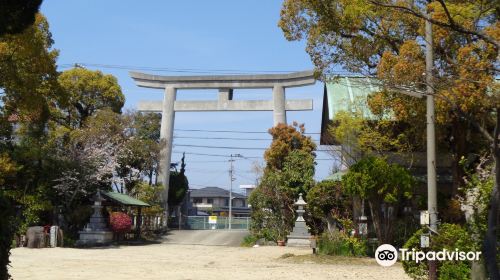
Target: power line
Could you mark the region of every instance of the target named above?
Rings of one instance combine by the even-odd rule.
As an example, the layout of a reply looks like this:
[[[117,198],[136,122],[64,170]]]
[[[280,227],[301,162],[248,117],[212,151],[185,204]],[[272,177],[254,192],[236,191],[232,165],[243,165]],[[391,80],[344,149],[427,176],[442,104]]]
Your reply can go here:
[[[221,149],[233,149],[252,150],[265,150],[268,148],[252,147],[239,147],[221,146],[211,146],[199,145],[181,144],[174,144],[174,146],[179,147],[189,147],[202,148]]]
[[[252,134],[269,134],[269,132],[265,131],[246,131],[226,130],[213,130],[193,129],[174,129],[175,131],[194,132],[201,132],[220,133],[233,133]],[[310,135],[319,135],[322,133],[318,132],[314,132],[316,133],[305,133],[303,134]]]
[[[176,151],[171,152],[177,154],[181,154],[185,153],[187,155],[195,155],[213,157],[219,157],[230,158],[230,156],[228,155],[220,154],[216,154],[198,153],[186,152]],[[315,161],[333,161],[336,159],[332,158],[316,158]],[[245,156],[241,159],[263,159],[263,157],[247,156]],[[223,162],[225,161],[221,161],[219,162]]]
[[[174,146],[179,147],[189,147],[198,148],[217,149],[227,149],[240,150],[238,149],[245,150],[261,150],[263,151],[268,149],[268,147],[244,147],[224,146],[212,146],[202,145],[182,144],[174,144]],[[315,150],[315,152],[331,152],[331,150],[323,149],[317,149],[319,150]]]
[[[300,71],[304,70],[290,69],[268,70],[246,69],[231,69],[197,68],[188,68],[166,67],[138,66],[96,63],[76,62],[78,63],[64,63],[59,65],[59,67],[64,68],[71,68],[77,66],[91,67],[112,69],[125,70],[131,70],[152,71],[161,72],[184,73],[199,73],[210,74],[214,73],[221,74],[244,74],[267,73],[287,73]],[[332,74],[347,75],[352,75],[352,73],[345,71],[336,71]]]
[[[271,141],[274,139],[270,138],[266,138],[268,139],[262,138],[252,138],[232,137],[206,137],[188,136],[175,136],[172,138],[177,139],[193,139],[212,140],[236,140],[241,141],[239,140],[246,141]],[[318,142],[320,141],[316,139],[315,139],[312,140]]]
[[[300,70],[254,70],[232,69],[214,69],[192,68],[185,68],[163,67],[138,66],[126,65],[101,64],[97,63],[88,63],[80,62],[71,64],[68,63],[59,65],[64,68],[73,67],[76,65],[91,67],[106,68],[110,69],[131,70],[153,71],[162,72],[185,73],[208,73],[231,74],[258,73],[281,73],[296,72]]]
[[[217,154],[198,153],[187,152],[173,151],[172,153],[178,154],[182,154],[184,153],[188,155],[195,155],[204,156],[215,157],[219,157],[230,158],[230,156],[229,155]],[[262,157],[253,157],[245,156],[244,159],[262,159]]]
[[[215,140],[234,140],[253,141],[272,141],[272,139],[271,138],[267,139],[259,138],[246,138],[228,137],[199,137],[181,136],[174,136],[174,140],[175,138],[182,139],[196,139]]]
[[[212,160],[200,161],[196,160],[194,161],[190,160],[186,162],[187,164],[196,163],[224,163],[228,161],[225,160]]]

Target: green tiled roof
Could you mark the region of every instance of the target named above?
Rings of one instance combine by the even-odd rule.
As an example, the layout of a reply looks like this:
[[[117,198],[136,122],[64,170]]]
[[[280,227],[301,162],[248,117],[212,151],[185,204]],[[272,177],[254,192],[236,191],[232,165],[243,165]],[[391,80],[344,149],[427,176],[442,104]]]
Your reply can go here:
[[[334,119],[337,114],[342,111],[349,112],[361,112],[366,119],[375,119],[375,117],[370,110],[367,103],[367,97],[373,93],[379,91],[379,81],[373,78],[357,76],[359,77],[341,77],[333,78],[325,83],[324,91],[320,143],[323,145],[339,144],[333,141],[328,133],[328,126]]]
[[[116,192],[102,192],[103,195],[121,204],[128,206],[139,206],[150,207],[151,205],[140,200],[134,198],[125,194],[120,193]]]
[[[365,118],[371,118],[373,117],[367,105],[367,96],[374,92],[378,91],[377,82],[375,79],[366,77],[338,77],[326,83],[326,97],[328,104],[328,119],[333,120],[336,114],[341,111],[352,112],[360,110],[362,111]]]

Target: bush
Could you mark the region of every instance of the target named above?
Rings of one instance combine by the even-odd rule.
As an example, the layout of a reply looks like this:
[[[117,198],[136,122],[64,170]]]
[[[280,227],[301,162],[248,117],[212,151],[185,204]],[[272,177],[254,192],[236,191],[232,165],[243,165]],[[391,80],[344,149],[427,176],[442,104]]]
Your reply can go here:
[[[125,213],[121,212],[112,212],[110,215],[110,224],[113,231],[117,233],[126,233],[130,231],[132,226],[132,221],[129,215]]]
[[[466,263],[462,262],[444,262],[440,267],[438,271],[439,275],[438,279],[441,280],[466,280],[470,279],[471,269]]]
[[[256,244],[259,239],[257,236],[252,235],[248,235],[246,236],[245,236],[241,244],[242,247],[251,247]]]
[[[431,239],[430,250],[435,251],[440,251],[443,249],[453,251],[457,249],[461,251],[476,251],[478,249],[467,231],[459,225],[453,224],[442,224],[439,229],[439,235],[434,235]],[[470,279],[471,265],[469,261],[437,261],[438,279]],[[428,267],[426,262],[421,262],[417,264],[416,262],[407,260],[402,262],[405,272],[414,279],[427,279]],[[419,230],[405,243],[404,248],[410,249],[421,250],[420,246],[420,237],[424,230]]]
[[[325,232],[320,238],[318,242],[318,248],[320,254],[328,255],[351,256],[366,256],[367,247],[365,242],[358,239],[354,237],[350,237],[346,233],[335,230],[331,232]]]
[[[76,240],[69,236],[65,235],[63,235],[63,241],[64,247],[68,247],[71,248],[75,247],[76,243]]]

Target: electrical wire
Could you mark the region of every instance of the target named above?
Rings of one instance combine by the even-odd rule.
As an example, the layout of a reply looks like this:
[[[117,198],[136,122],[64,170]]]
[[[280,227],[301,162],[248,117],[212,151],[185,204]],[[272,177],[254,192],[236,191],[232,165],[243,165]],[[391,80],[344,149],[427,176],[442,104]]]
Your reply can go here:
[[[267,139],[259,138],[245,138],[225,137],[200,137],[180,136],[175,136],[172,138],[177,139],[194,139],[213,140],[236,140],[241,141],[239,140],[248,141],[272,141],[272,139],[271,138]]]
[[[71,64],[67,63],[59,65],[61,67],[66,68],[78,66],[104,68],[110,69],[131,70],[151,71],[162,72],[185,73],[205,73],[232,74],[271,73],[283,73],[296,72],[301,70],[253,70],[231,69],[213,69],[191,68],[181,68],[159,67],[142,66],[122,65],[103,64],[95,63],[89,63],[79,62]]]
[[[177,154],[181,154],[185,153],[187,155],[196,155],[200,156],[217,157],[231,158],[231,156],[226,154],[227,155],[221,154],[214,154],[200,153],[186,152],[176,151],[171,152]],[[247,156],[245,156],[241,158],[237,158],[233,157],[234,160],[245,159],[263,159],[263,157]],[[334,161],[337,159],[333,158],[316,158],[315,161]]]
[[[286,73],[302,71],[303,69],[299,70],[295,69],[265,70],[249,69],[228,69],[194,68],[161,67],[143,66],[109,64],[97,63],[78,62],[74,63],[67,63],[59,64],[59,67],[63,68],[82,67],[90,67],[110,69],[127,70],[153,71],[158,72],[186,73],[221,74],[244,74],[267,73]],[[340,70],[331,72],[332,74],[343,75],[354,75],[351,72],[343,70]]]
[[[182,144],[174,144],[175,147],[187,147],[198,148],[217,149],[223,149],[242,150],[259,150],[264,151],[268,149],[268,147],[244,147],[224,146],[212,146],[202,145]],[[314,151],[318,152],[332,152],[332,150],[326,149],[319,149]]]
[[[174,129],[175,131],[194,132],[200,132],[219,133],[233,133],[252,134],[269,134],[269,132],[265,131],[246,131],[226,130],[213,130],[193,129]],[[322,134],[319,132],[316,132],[312,133],[303,133],[305,134],[318,135]]]
[[[219,154],[214,154],[200,153],[186,152],[176,151],[171,152],[177,154],[181,154],[185,153],[187,155],[197,155],[201,156],[218,157],[231,158],[231,156],[226,154],[227,155]],[[246,156],[242,158],[245,159],[262,159],[262,157],[258,157]],[[240,158],[234,158],[234,157],[232,158],[236,160]]]
[[[205,137],[187,136],[175,136],[172,138],[177,139],[192,139],[211,140],[228,140],[247,141],[266,141],[268,142],[274,140],[271,138],[266,139],[262,138],[251,138],[231,137]],[[320,141],[317,139],[312,139],[313,141],[318,142]]]

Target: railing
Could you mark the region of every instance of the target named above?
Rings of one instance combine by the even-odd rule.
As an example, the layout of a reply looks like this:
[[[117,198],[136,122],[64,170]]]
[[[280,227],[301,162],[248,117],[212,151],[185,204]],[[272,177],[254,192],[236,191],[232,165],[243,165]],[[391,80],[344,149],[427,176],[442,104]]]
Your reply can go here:
[[[210,223],[208,216],[187,216],[187,225],[189,229],[196,230],[225,229],[229,229],[229,217],[223,217],[217,216],[216,223]],[[250,226],[250,217],[233,217],[231,220],[231,228],[237,230],[248,230]]]
[[[155,231],[164,228],[164,219],[162,215],[143,215],[141,221],[141,231]],[[133,215],[132,217],[133,225],[132,227],[134,231],[137,227],[138,218],[137,215]]]

